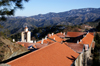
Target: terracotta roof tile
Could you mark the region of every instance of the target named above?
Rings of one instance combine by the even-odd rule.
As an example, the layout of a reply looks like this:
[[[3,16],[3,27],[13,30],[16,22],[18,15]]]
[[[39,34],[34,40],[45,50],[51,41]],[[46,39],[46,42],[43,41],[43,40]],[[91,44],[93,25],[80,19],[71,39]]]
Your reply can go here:
[[[54,43],[50,45],[48,45],[48,46],[35,51],[21,57],[7,63],[8,64],[12,66],[69,66],[74,62],[75,58],[77,58],[79,54],[75,52],[66,45],[65,44],[61,44],[56,42],[57,43]]]
[[[94,36],[94,33],[93,32],[89,32],[90,34]]]
[[[66,38],[67,37],[78,37],[78,36],[86,34],[86,32],[67,32]]]
[[[44,39],[43,44],[41,44],[41,41],[37,42],[38,43],[34,43],[22,42],[16,42],[19,44],[27,48],[32,45],[33,45],[33,47],[38,49],[46,46],[54,42],[54,41],[51,40],[47,38],[48,39]]]
[[[43,43],[53,43],[54,41],[47,38],[48,39],[44,39]],[[39,43],[41,43],[41,41],[36,42]]]
[[[90,33],[86,34],[86,35],[82,40],[80,43],[87,44],[89,44],[89,48],[90,47],[92,42],[94,38],[94,36]]]
[[[62,38],[66,38],[65,37],[64,33],[57,33],[56,35]]]
[[[53,43],[55,42],[51,40],[47,38],[48,39],[44,39],[43,42],[43,44],[41,44],[41,42],[42,40],[37,42],[35,45],[37,48],[38,49],[39,49],[48,45]]]
[[[71,43],[66,42],[68,43],[64,42],[64,44],[68,46],[75,51],[79,53],[83,52],[83,49],[84,45],[83,44]]]
[[[42,43],[36,43],[35,46],[37,49],[44,48],[42,47],[48,46],[48,43],[40,44]]]
[[[32,45],[35,45],[35,43],[31,43],[25,42],[16,42],[19,44],[27,48]]]
[[[59,37],[55,34],[54,35],[49,37],[49,38],[58,42],[61,42],[65,40]],[[55,38],[55,39],[54,40],[54,38]]]
[[[37,48],[35,44],[32,46],[35,48]]]

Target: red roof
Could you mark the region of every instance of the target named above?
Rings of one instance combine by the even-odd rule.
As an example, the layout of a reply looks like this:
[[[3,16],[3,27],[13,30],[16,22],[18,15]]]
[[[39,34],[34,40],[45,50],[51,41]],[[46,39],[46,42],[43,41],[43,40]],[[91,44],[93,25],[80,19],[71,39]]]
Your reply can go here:
[[[86,34],[86,35],[82,40],[80,43],[87,44],[89,44],[89,48],[90,47],[92,42],[94,38],[94,36],[90,33]]]
[[[62,38],[66,38],[65,37],[64,33],[57,33],[56,35]]]
[[[51,40],[47,38],[48,39],[44,39],[43,44],[41,44],[41,41],[36,42],[38,43],[34,43],[22,42],[16,42],[19,44],[27,48],[32,45],[33,45],[33,47],[38,49],[46,46],[54,42],[54,41]]]
[[[37,49],[44,47],[50,44],[54,43],[55,42],[51,40],[47,38],[48,39],[44,39],[43,42],[43,44],[41,44],[41,42],[42,40],[37,42],[35,45]]]
[[[66,38],[67,37],[78,37],[78,36],[86,34],[86,32],[67,32]]]
[[[31,43],[25,42],[16,42],[19,44],[25,47],[26,48],[27,48],[32,45],[35,45],[35,43]]]
[[[58,42],[61,42],[65,40],[59,37],[55,34],[54,35],[49,37],[49,38]],[[54,40],[54,38],[55,38],[55,39]]]
[[[75,52],[66,45],[65,44],[61,44],[56,42],[52,44],[40,49],[30,53],[21,57],[7,63],[8,64],[12,66],[70,66],[79,55],[79,54]]]
[[[28,29],[28,27],[25,27],[25,29]]]
[[[48,39],[44,39],[43,42],[44,43],[53,43],[54,41],[47,38]],[[36,42],[38,43],[41,43],[42,39],[41,41]]]
[[[65,44],[75,51],[79,53],[83,52],[84,45],[83,44],[71,43],[66,42],[68,43],[64,42],[64,44]]]

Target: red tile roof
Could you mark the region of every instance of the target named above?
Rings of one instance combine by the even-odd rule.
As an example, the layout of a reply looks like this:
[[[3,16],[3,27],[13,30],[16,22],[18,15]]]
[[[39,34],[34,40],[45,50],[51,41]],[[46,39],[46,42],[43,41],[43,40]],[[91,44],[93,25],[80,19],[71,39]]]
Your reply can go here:
[[[41,44],[41,41],[36,42],[38,43],[34,43],[22,42],[16,42],[19,44],[27,48],[32,45],[34,46],[32,47],[39,49],[48,45],[54,42],[54,41],[51,40],[47,38],[48,39],[44,39],[43,44]]]
[[[19,44],[27,48],[32,45],[35,45],[35,43],[31,43],[25,42],[16,42]]]
[[[52,44],[47,46],[48,47],[45,47],[30,53],[21,57],[7,63],[8,64],[12,66],[70,66],[78,56],[79,54],[75,52],[66,45],[65,44],[61,44],[56,42]]]
[[[83,44],[71,43],[66,42],[68,43],[64,42],[65,46],[66,45],[75,51],[79,53],[83,52],[84,45]]]
[[[62,38],[66,38],[65,37],[64,33],[57,33],[56,35]]]
[[[86,34],[86,32],[67,32],[66,38],[67,37],[78,37],[78,36]]]
[[[89,48],[90,47],[92,42],[94,38],[94,36],[90,33],[86,34],[86,35],[82,40],[80,43],[87,44],[89,44]]]
[[[44,43],[53,43],[54,41],[47,38],[48,39],[44,39],[43,42]],[[36,42],[38,43],[41,43],[42,39],[41,41]]]
[[[37,42],[35,45],[37,48],[38,49],[46,46],[55,42],[51,40],[47,38],[48,39],[44,39],[43,42],[43,44],[41,44],[41,42],[42,40]]]
[[[40,44],[42,43],[39,43],[35,44],[36,48],[38,49],[42,48],[49,45],[47,44],[49,43]]]
[[[89,32],[90,34],[94,36],[94,33],[93,32]]]
[[[49,38],[58,42],[61,42],[65,40],[59,37],[55,34],[54,35],[49,37]],[[55,38],[55,39],[54,40],[54,38]]]

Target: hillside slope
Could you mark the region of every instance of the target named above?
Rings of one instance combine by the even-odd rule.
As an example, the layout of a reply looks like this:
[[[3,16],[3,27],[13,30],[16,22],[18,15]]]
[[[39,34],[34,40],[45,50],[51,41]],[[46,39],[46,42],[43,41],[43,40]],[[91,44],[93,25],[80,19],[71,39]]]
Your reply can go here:
[[[5,38],[0,36],[0,62],[6,60],[10,58],[18,55],[28,51],[26,48],[21,46],[21,45],[14,43],[13,43],[9,40]]]

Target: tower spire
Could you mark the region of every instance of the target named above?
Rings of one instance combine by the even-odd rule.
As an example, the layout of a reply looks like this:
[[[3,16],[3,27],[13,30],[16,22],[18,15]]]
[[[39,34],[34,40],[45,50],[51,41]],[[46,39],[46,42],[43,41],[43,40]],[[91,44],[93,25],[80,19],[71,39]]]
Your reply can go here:
[[[28,28],[26,24],[24,31],[27,32],[28,30]]]

